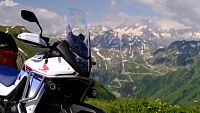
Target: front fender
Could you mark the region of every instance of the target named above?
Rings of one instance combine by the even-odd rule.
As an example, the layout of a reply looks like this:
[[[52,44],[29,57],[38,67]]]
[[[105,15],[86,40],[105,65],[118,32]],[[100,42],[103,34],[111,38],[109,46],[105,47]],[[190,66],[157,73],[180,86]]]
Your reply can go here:
[[[80,112],[81,113],[83,112],[86,113],[84,112],[88,113],[86,112],[91,113],[107,113],[105,111],[101,109],[91,105],[83,103],[79,103],[81,104],[72,104],[71,108],[72,112],[73,113],[79,113]]]

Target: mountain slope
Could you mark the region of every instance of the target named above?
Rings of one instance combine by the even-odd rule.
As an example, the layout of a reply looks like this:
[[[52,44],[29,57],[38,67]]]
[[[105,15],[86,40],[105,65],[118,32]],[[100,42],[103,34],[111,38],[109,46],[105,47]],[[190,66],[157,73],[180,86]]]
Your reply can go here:
[[[174,103],[186,103],[190,101],[198,100],[199,88],[199,79],[198,75],[199,71],[198,67],[200,66],[199,53],[200,49],[199,48],[199,41],[176,41],[171,44],[167,47],[158,50],[153,54],[154,56],[147,59],[141,55],[135,54],[133,58],[124,55],[121,51],[105,49],[101,49],[95,48],[93,52],[94,58],[97,62],[97,67],[93,69],[94,73],[93,76],[97,79],[103,84],[107,86],[117,97],[131,97],[135,96],[144,97],[148,96],[155,98],[160,98],[167,102]],[[167,60],[161,60],[163,59],[169,59]]]
[[[174,103],[185,103],[191,101],[197,100],[198,101],[200,100],[199,97],[200,89],[199,91],[200,81],[199,72],[200,72],[199,68],[200,64],[199,56],[197,56],[195,60],[195,63],[191,66],[180,69],[174,72],[169,73],[162,78],[158,79],[161,81],[162,85],[161,89],[156,93],[152,96],[157,98],[159,97],[169,102]]]
[[[175,41],[166,48],[159,49],[155,52],[154,53],[154,59],[152,63],[155,64],[160,64],[167,63],[167,65],[178,66],[184,66],[188,64],[192,64],[193,62],[193,61],[192,57],[200,54],[200,41]]]

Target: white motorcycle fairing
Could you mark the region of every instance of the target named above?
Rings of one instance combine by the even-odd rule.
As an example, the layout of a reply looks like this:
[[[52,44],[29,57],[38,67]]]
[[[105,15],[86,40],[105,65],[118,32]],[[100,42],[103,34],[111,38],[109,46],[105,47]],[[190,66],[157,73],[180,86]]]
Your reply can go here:
[[[41,59],[42,57],[37,55],[29,59],[25,62],[25,70],[28,72],[27,68],[30,70],[28,71],[33,70],[43,74],[47,76],[66,75],[74,75],[75,71],[74,70],[62,57],[58,57],[50,58],[49,57],[48,62],[49,63],[45,64],[45,59]],[[24,75],[24,74],[28,74],[22,70],[21,70],[16,79],[15,83],[9,86],[6,86],[1,83],[0,84],[0,96],[5,96],[9,95],[18,84]]]
[[[74,75],[75,71],[62,57],[58,57],[48,58],[48,63],[45,63],[45,58],[44,60],[42,56],[39,56],[37,55],[29,59],[25,62],[25,66],[31,67],[31,70],[33,70],[43,74],[47,76],[51,76],[62,75],[62,74],[65,75]]]

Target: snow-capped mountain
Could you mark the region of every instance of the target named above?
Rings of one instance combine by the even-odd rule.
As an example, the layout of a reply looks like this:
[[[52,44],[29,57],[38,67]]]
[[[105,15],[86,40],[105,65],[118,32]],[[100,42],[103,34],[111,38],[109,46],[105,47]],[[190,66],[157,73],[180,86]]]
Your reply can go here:
[[[97,26],[94,26],[90,25],[89,27],[89,31],[91,36],[92,44],[93,47],[100,48],[115,50],[120,51],[126,53],[126,56],[134,56],[134,54],[145,55],[151,56],[150,54],[157,49],[162,48],[167,46],[171,43],[178,40],[199,40],[200,38],[200,31],[191,28],[183,29],[163,29],[156,23],[149,19],[145,19],[135,24],[131,25],[122,24],[115,28],[113,28],[106,26],[101,25]],[[55,36],[52,38],[62,38],[66,35],[62,35],[60,36]]]
[[[141,90],[140,85],[133,85],[138,82],[134,80],[143,76],[147,77],[151,76],[155,76],[154,77],[167,75],[165,74],[176,70],[176,68],[172,68],[164,65],[159,61],[160,65],[153,65],[157,63],[155,58],[163,60],[161,58],[156,56],[155,51],[160,48],[164,48],[168,47],[171,43],[175,41],[186,40],[200,40],[200,33],[198,30],[190,28],[184,29],[163,29],[158,25],[150,20],[146,20],[132,25],[125,25],[123,24],[115,28],[111,28],[103,26],[95,26],[90,29],[91,34],[96,34],[92,36],[93,55],[93,59],[97,62],[97,66],[94,70],[95,74],[94,73],[95,78],[100,80],[104,84],[117,96],[120,97],[124,95],[129,96],[131,93],[135,95]],[[177,60],[171,60],[173,61],[165,64],[173,64]],[[178,61],[184,57],[181,57],[178,56],[177,57]],[[125,89],[130,89],[127,91],[133,91],[127,93]],[[169,55],[164,53],[163,53],[162,56]],[[186,64],[191,61],[187,60]],[[176,58],[174,57],[170,57],[171,59]],[[123,94],[124,89],[126,93]],[[179,64],[184,63],[183,61]]]
[[[92,37],[93,45],[94,47],[103,48],[108,48],[112,49],[125,51],[126,50],[130,52],[133,48],[137,48],[140,52],[142,55],[144,51],[149,50],[151,51],[159,48],[167,46],[171,43],[178,40],[199,40],[200,38],[200,32],[196,30],[191,28],[185,29],[162,29],[155,23],[150,20],[144,20],[143,22],[137,23],[133,25],[125,25],[123,24],[117,27],[112,29],[108,27],[102,25],[93,27],[90,30]]]

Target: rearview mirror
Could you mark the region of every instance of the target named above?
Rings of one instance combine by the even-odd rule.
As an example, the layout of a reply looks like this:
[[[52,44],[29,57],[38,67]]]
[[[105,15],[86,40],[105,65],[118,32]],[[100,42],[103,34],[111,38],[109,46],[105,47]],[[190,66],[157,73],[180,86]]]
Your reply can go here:
[[[25,20],[26,20],[30,22],[36,22],[40,29],[41,30],[40,37],[42,37],[42,33],[43,31],[41,25],[40,25],[38,20],[36,16],[33,12],[25,10],[21,10],[21,17]]]
[[[45,41],[41,38],[40,37],[38,34],[32,33],[22,33],[18,35],[17,38],[18,39],[23,41],[24,42],[34,45],[34,46],[47,47],[47,45]]]
[[[29,21],[30,22],[34,22],[38,23],[38,20],[34,13],[30,11],[24,10],[22,10],[21,13],[22,18],[25,20]]]

